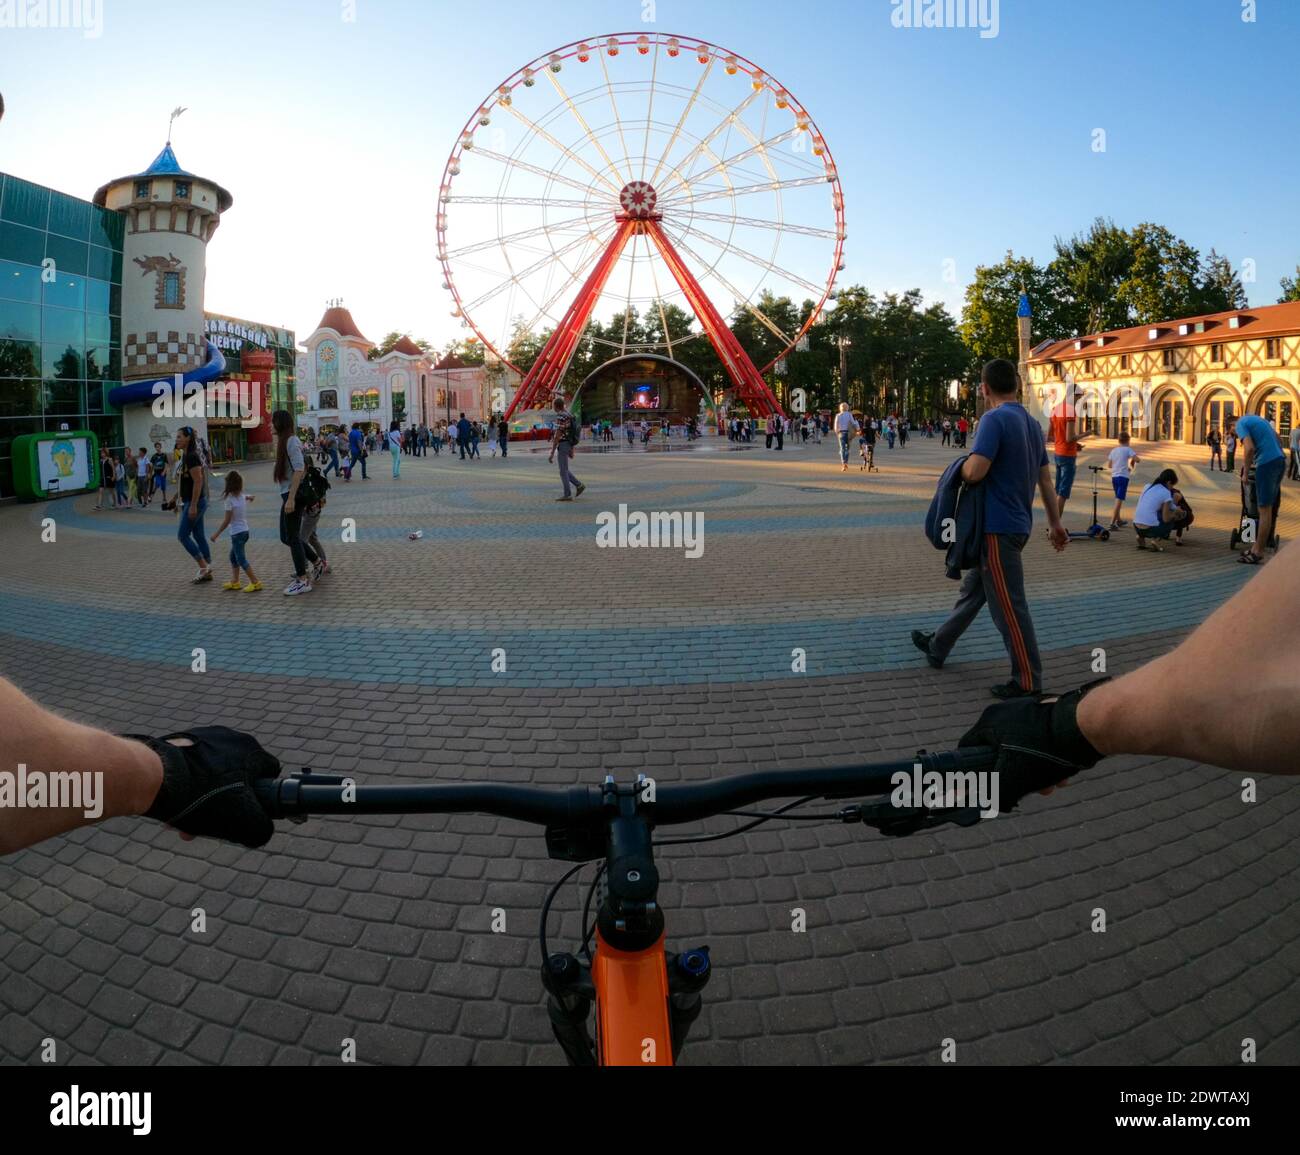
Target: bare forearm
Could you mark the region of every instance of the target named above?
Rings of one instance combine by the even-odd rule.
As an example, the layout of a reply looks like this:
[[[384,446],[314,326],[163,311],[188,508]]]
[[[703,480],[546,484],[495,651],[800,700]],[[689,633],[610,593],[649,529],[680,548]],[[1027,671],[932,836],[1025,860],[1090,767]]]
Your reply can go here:
[[[1060,520],[1055,491],[1049,466],[1045,466],[1040,470],[1039,481],[1039,491],[1047,518],[1050,527],[1054,527],[1060,524]]]
[[[1094,689],[1080,704],[1076,720],[1087,739],[1103,754],[1156,754],[1187,758],[1245,772],[1300,773],[1300,671],[1295,659],[1300,640],[1300,544],[1292,543],[1172,652],[1123,677]]]
[[[99,798],[103,812],[88,818],[85,806],[63,808],[0,805],[0,856],[53,836],[110,817],[144,813],[153,802],[163,782],[162,761],[145,745],[58,717],[31,700],[9,682],[0,677],[0,717],[7,719],[0,731],[0,772],[16,775],[19,764],[25,765],[29,778],[35,771],[45,776],[56,773],[101,774]]]

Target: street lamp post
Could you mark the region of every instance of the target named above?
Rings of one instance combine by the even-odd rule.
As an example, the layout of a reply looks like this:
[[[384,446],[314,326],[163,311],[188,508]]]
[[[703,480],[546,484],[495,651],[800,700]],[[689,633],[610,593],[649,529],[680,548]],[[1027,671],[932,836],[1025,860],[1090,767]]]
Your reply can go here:
[[[846,403],[850,400],[848,394],[846,350],[853,343],[846,335],[840,334],[837,339],[840,357],[840,401]]]

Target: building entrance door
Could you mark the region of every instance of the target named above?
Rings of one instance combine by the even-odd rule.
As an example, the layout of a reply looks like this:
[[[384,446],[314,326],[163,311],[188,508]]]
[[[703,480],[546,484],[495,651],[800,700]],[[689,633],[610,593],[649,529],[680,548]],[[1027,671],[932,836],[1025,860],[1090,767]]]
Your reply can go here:
[[[1158,412],[1158,435],[1160,440],[1184,441],[1184,416],[1185,408],[1184,403],[1181,399],[1173,398],[1166,398],[1160,404]]]

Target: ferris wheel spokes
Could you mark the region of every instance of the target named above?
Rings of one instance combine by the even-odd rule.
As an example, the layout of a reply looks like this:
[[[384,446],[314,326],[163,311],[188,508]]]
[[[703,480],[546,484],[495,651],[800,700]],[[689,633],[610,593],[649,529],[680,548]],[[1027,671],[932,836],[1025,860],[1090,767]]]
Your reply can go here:
[[[662,186],[664,190],[674,187],[676,183],[683,183],[688,177],[683,177],[683,170],[691,167],[702,151],[708,148],[712,141],[726,129],[739,121],[742,114],[760,95],[759,90],[752,90],[736,107],[728,112],[710,131],[700,138],[688,153],[669,169],[669,174]],[[656,170],[656,177],[662,168],[665,161],[661,160],[661,164]]]
[[[824,239],[835,239],[837,235],[834,230],[784,223],[779,221],[695,211],[691,213],[691,220],[702,221],[773,230]]]
[[[507,288],[513,285],[522,287],[521,282],[526,278],[591,238],[600,239],[593,233],[589,232],[567,243],[559,249],[545,255],[531,265],[517,272],[513,271],[499,284],[464,306],[462,311],[478,308],[496,297]]]
[[[631,179],[631,174],[623,175],[618,167],[607,154],[597,135],[590,129],[578,108],[559,81],[554,71],[547,69],[547,75],[559,95],[581,127],[587,140],[594,145],[611,172],[619,174],[625,182]]]
[[[693,204],[708,200],[757,194],[820,185],[827,183],[825,174],[814,176],[782,179],[726,188],[718,188],[706,187],[705,191],[697,193],[690,189],[686,190],[687,195],[661,196],[660,202],[664,207]]]
[[[545,129],[533,121],[511,103],[507,108],[524,126],[530,129],[538,136],[549,143],[561,153],[562,158],[569,157],[594,178],[602,183],[613,193],[617,195],[619,187],[591,165],[574,150],[570,147],[566,146]]]
[[[548,180],[553,180],[587,194],[591,191],[588,186],[575,179],[553,170],[548,170],[540,166],[484,148],[475,148],[474,152],[478,155],[494,160],[510,168],[517,168]]]
[[[706,232],[685,224],[675,226],[682,232],[703,240],[766,270],[784,277],[809,291],[819,295],[824,291],[824,286],[819,286],[780,266],[729,241],[725,241]]]
[[[684,125],[692,110],[713,67],[713,59],[711,55],[708,63],[701,72],[694,89],[684,108],[682,113],[648,182],[654,186],[671,150],[679,136]]]
[[[561,221],[536,226],[487,240],[470,244],[453,250],[447,250],[447,259],[459,259],[469,255],[503,245],[508,242],[518,242],[554,232],[574,231],[575,226],[580,228],[585,233],[590,233],[589,218],[585,215]]]
[[[706,171],[717,172],[721,175],[729,168],[740,162],[763,152],[797,136],[800,130],[795,127],[753,145],[748,149],[731,157],[720,160]],[[670,179],[664,190],[675,188],[679,183],[684,184],[687,178],[673,170],[677,180]]]

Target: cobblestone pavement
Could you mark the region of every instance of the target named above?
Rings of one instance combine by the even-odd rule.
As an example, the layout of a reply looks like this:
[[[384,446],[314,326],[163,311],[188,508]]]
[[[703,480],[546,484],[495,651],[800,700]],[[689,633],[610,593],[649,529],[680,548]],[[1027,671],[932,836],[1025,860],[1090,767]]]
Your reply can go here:
[[[987,619],[972,630],[942,672],[914,659],[909,630],[937,622],[956,593],[918,524],[949,450],[925,441],[880,454],[881,474],[840,473],[833,446],[580,454],[575,467],[589,491],[565,505],[544,454],[516,445],[508,461],[403,460],[400,481],[380,458],[370,480],[335,484],[321,527],[335,570],[308,597],[280,597],[289,557],[274,533],[275,493],[266,464],[245,471],[256,502],[249,556],[268,584],[257,596],[191,586],[172,518],[158,510],[93,513],[94,496],[0,511],[0,673],[75,718],[124,732],[221,722],[253,731],[288,764],[388,781],[478,780],[563,785],[644,771],[667,783],[758,768],[894,757],[953,744],[1007,673],[1007,660]],[[935,1063],[947,1037],[967,1063],[1236,1063],[1249,1037],[1266,1064],[1300,1063],[1300,781],[1263,777],[1256,804],[1240,802],[1241,777],[1179,760],[1119,758],[1003,820],[892,841],[843,826],[769,828],[729,841],[661,850],[670,944],[709,943],[717,969],[685,1063]],[[263,852],[188,842],[146,820],[115,820],[0,860],[0,1062],[35,1063],[46,1036],[74,1063],[281,1063],[337,1061],[342,1039],[355,1038],[362,1063],[557,1063],[537,978],[536,911],[561,865],[547,861],[539,832],[510,821],[460,816],[318,821],[284,829]],[[1235,478],[1205,472],[1199,453],[1167,449],[1143,462],[1135,492],[1165,457],[1178,467],[1198,517],[1186,548],[1139,554],[1128,531],[1055,555],[1038,534],[1026,549],[1026,575],[1050,688],[1087,681],[1097,648],[1117,674],[1165,651],[1248,579],[1227,548],[1239,501]],[[618,507],[703,513],[704,551],[599,548],[595,515]],[[553,942],[577,937],[579,891],[570,884],[552,917]],[[1090,508],[1081,480],[1066,521],[1082,529]],[[791,933],[792,908],[806,910],[807,933]],[[207,933],[190,932],[194,908],[208,912]],[[491,931],[493,908],[506,911],[505,933]],[[1096,908],[1107,911],[1106,933],[1091,931]]]

